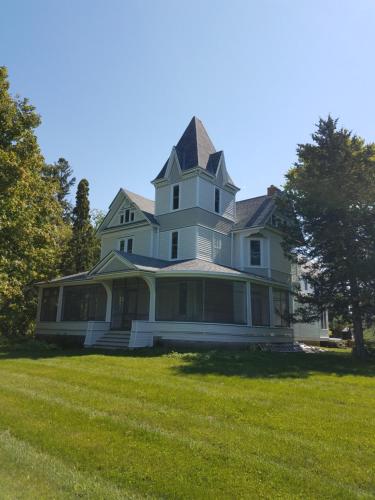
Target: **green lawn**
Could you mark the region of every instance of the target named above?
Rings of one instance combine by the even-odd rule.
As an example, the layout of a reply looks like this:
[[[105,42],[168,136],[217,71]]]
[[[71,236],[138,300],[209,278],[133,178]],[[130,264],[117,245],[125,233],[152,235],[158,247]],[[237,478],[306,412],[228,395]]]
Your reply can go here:
[[[348,352],[332,351],[317,355],[234,352],[169,353],[151,350],[120,355],[43,348],[40,344],[10,347],[5,344],[0,348],[0,499],[65,498],[229,498],[375,498],[375,364],[354,362]]]

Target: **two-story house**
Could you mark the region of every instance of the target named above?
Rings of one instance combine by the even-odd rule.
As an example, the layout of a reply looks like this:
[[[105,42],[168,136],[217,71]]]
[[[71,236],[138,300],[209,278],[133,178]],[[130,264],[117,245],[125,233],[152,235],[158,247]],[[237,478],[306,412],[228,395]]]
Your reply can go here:
[[[130,347],[153,346],[156,340],[177,342],[290,343],[296,338],[305,341],[303,325],[295,329],[288,324],[288,314],[293,306],[291,295],[291,265],[280,245],[282,236],[278,227],[282,218],[274,202],[280,191],[272,185],[264,195],[236,202],[238,189],[228,172],[223,152],[216,151],[201,121],[194,116],[153,182],[155,189],[155,202],[125,189],[119,190],[97,232],[101,242],[101,260],[87,272],[55,279],[39,285],[40,289],[36,335],[44,339],[62,336],[87,346]],[[318,325],[309,326],[306,340],[317,341],[327,333]]]

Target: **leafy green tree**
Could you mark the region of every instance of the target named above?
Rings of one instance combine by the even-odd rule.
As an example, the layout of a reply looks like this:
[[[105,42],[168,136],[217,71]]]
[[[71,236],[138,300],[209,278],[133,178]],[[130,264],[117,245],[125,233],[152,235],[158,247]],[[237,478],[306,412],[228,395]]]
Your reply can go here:
[[[50,165],[46,165],[44,169],[44,174],[46,178],[56,183],[57,194],[57,198],[63,209],[63,215],[64,221],[68,223],[71,221],[73,208],[68,198],[72,187],[73,187],[77,179],[73,176],[73,172],[72,168],[67,160],[63,158],[59,158],[58,161]]]
[[[302,266],[303,274],[314,290],[311,295],[298,294],[299,308],[297,316],[300,320],[309,321],[316,319],[323,308],[328,308],[333,314],[351,322],[355,339],[354,354],[362,357],[366,355],[363,339],[363,321],[370,314],[374,314],[375,300],[375,144],[366,144],[364,140],[344,128],[338,129],[336,120],[329,116],[327,120],[320,119],[316,132],[312,136],[313,142],[299,145],[297,150],[298,160],[287,174],[284,195],[281,202],[291,221],[295,221],[285,232],[284,248]]]
[[[35,132],[40,123],[40,118],[26,99],[10,96],[6,67],[0,67],[0,332],[4,334],[23,333],[31,331],[36,312],[36,292],[33,286],[35,282],[49,278],[56,274],[60,257],[61,239],[61,231],[63,224],[61,207],[56,198],[56,188],[43,177],[45,162],[39,148]]]
[[[94,264],[96,260],[96,251],[98,243],[95,234],[94,229],[91,223],[89,197],[89,184],[86,179],[82,179],[78,184],[76,196],[76,203],[73,212],[73,219],[72,236],[70,244],[71,266],[71,272],[76,273],[89,270]]]

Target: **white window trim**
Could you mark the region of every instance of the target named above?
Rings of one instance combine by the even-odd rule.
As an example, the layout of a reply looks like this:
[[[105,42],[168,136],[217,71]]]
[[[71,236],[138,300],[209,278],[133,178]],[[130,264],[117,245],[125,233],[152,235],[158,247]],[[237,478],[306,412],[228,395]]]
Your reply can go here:
[[[173,260],[178,260],[180,251],[179,252],[180,246],[180,231],[178,230],[174,230],[170,232],[169,243],[169,254],[170,260],[175,261]],[[178,234],[177,239],[177,255],[174,259],[172,256],[172,235],[173,233],[177,233]]]
[[[171,185],[170,196],[170,209],[172,212],[176,212],[180,210],[181,210],[181,183],[176,183]],[[177,209],[174,209],[173,206],[173,194],[174,188],[175,186],[179,186],[179,205]]]
[[[121,245],[121,241],[124,241],[124,249],[123,251],[127,253],[128,251],[128,242],[129,240],[133,240],[133,249],[132,253],[134,253],[134,243],[135,239],[134,236],[129,236],[127,237],[121,238],[119,239],[118,248],[120,252],[121,250],[120,251]]]
[[[264,239],[255,237],[252,237],[248,239],[248,246],[247,257],[248,267],[255,268],[260,268],[265,267],[264,264]],[[252,265],[251,262],[251,241],[259,241],[260,243],[260,264],[258,265]]]

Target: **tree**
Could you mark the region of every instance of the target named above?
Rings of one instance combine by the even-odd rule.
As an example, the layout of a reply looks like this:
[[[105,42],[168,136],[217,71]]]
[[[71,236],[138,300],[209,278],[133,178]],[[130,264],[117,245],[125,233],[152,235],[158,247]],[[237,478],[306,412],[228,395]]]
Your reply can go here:
[[[63,217],[65,222],[70,223],[72,216],[72,206],[68,198],[71,189],[74,185],[76,181],[76,177],[73,177],[73,172],[72,168],[66,159],[60,158],[53,164],[44,166],[44,174],[46,178],[57,184],[57,199],[63,210]]]
[[[60,255],[61,228],[63,224],[61,207],[56,198],[56,188],[42,176],[45,163],[39,148],[35,132],[40,123],[40,118],[26,99],[10,96],[6,67],[0,67],[0,331],[5,334],[25,333],[31,330],[36,311],[36,292],[33,286],[35,282],[49,278],[56,274]]]
[[[72,238],[70,243],[71,265],[71,272],[76,273],[88,270],[92,267],[95,262],[96,256],[95,252],[97,245],[96,237],[94,233],[94,229],[91,223],[89,199],[89,184],[86,179],[82,179],[78,184],[76,196],[76,203],[73,212],[73,219]]]
[[[320,119],[316,132],[312,134],[313,143],[299,144],[297,150],[298,160],[286,175],[285,193],[280,203],[292,222],[285,232],[284,249],[302,266],[303,274],[314,290],[310,296],[298,292],[297,297],[301,306],[298,310],[299,318],[307,322],[316,319],[322,308],[329,308],[334,314],[352,323],[355,340],[353,353],[361,357],[366,355],[363,339],[363,320],[370,314],[374,314],[375,300],[375,144],[365,144],[364,140],[344,128],[338,129],[336,120],[329,116],[327,120]]]

